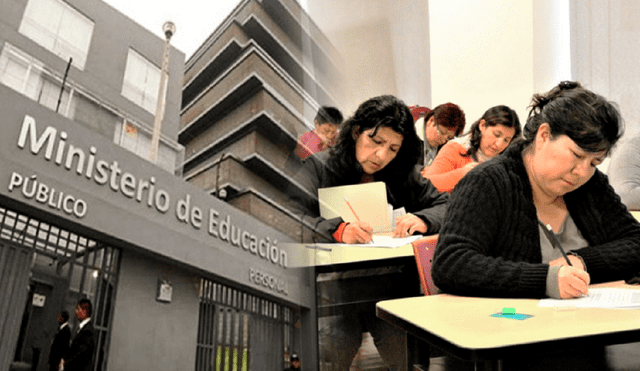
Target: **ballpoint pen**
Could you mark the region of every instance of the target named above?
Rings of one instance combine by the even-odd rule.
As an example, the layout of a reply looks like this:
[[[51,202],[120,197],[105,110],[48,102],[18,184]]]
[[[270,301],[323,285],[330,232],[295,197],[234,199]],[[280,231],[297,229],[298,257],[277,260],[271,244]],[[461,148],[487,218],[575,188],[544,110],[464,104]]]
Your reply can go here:
[[[548,232],[546,236],[550,236],[553,240],[552,243],[555,242],[556,247],[558,247],[563,256],[567,262],[569,266],[572,266],[572,264],[563,248],[552,229],[551,225],[549,224],[544,225],[544,226]]]

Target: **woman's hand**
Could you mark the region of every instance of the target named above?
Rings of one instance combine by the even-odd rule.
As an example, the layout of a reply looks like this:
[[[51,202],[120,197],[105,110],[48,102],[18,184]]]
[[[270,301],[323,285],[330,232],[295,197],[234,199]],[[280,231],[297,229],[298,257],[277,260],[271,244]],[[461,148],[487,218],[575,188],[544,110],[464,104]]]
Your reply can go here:
[[[479,165],[479,162],[477,162],[473,161],[463,166],[462,168],[465,175],[472,169]]]
[[[558,282],[560,297],[564,299],[579,297],[588,294],[588,286],[590,282],[590,277],[588,273],[583,270],[566,265],[562,265],[558,272]]]
[[[393,232],[392,237],[405,237],[411,235],[415,232],[426,233],[428,228],[424,221],[418,217],[410,213],[408,213],[402,216],[401,216],[396,219],[397,226]]]
[[[569,260],[570,260],[573,267],[585,271],[585,268],[581,259],[578,257],[574,255],[568,255]],[[568,266],[568,264],[566,260],[562,257],[551,261],[549,263],[550,266]]]
[[[424,178],[427,178],[427,174],[430,167],[431,166],[427,165],[422,168],[420,172],[421,174]]]
[[[368,243],[372,241],[373,230],[371,226],[365,222],[358,221],[347,224],[343,232],[342,239],[343,243],[352,244],[357,244]]]

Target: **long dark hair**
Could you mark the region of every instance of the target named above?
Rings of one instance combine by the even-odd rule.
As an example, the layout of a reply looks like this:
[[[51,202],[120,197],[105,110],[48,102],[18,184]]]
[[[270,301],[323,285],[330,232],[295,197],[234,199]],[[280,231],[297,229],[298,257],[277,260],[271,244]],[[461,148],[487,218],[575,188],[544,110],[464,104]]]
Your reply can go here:
[[[363,172],[362,167],[357,161],[355,152],[357,136],[367,130],[374,129],[370,136],[374,137],[380,128],[388,127],[404,137],[402,143],[395,158],[386,166],[374,174],[374,179],[382,181],[405,179],[413,172],[413,168],[420,156],[420,148],[419,139],[416,133],[413,119],[409,108],[403,101],[391,95],[384,95],[369,99],[360,105],[353,116],[343,123],[337,143],[331,150],[327,163],[333,174],[335,184],[351,184],[360,182]]]
[[[552,137],[560,135],[566,135],[571,139],[582,149],[587,152],[594,153],[603,151],[608,154],[624,132],[624,126],[622,118],[615,104],[608,101],[603,97],[582,87],[580,82],[564,81],[545,94],[534,94],[531,105],[531,109],[523,131],[524,141],[527,145],[532,145],[539,128],[544,123],[549,123]]]
[[[499,105],[490,108],[471,126],[470,133],[470,148],[464,156],[471,156],[476,161],[478,160],[477,153],[480,147],[482,135],[479,125],[483,119],[486,127],[491,127],[499,125],[515,129],[513,140],[520,137],[521,132],[520,123],[517,113],[509,107],[504,105]]]

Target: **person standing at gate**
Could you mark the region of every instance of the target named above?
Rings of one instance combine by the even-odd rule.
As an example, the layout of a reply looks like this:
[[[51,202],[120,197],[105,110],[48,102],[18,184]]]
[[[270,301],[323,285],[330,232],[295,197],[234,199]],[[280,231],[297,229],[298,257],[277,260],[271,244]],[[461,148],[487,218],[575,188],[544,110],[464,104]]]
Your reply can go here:
[[[75,312],[76,317],[79,322],[78,328],[71,343],[68,354],[63,360],[63,367],[64,371],[87,371],[91,370],[93,362],[93,358],[95,347],[95,337],[93,325],[91,321],[92,309],[92,305],[89,299],[80,299],[76,305]]]
[[[69,314],[67,311],[62,311],[57,314],[58,329],[53,339],[50,350],[48,362],[49,362],[49,371],[58,371],[60,366],[61,361],[66,355],[68,351],[71,334],[68,324]]]

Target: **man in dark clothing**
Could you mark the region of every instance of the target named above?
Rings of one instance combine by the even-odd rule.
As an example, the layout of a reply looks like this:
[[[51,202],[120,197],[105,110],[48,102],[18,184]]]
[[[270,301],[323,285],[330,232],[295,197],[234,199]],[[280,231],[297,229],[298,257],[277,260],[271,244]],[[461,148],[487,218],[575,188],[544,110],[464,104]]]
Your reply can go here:
[[[297,354],[292,354],[291,359],[291,366],[288,368],[284,370],[286,371],[301,371],[300,364],[300,360]]]
[[[87,299],[81,299],[76,306],[75,313],[79,323],[77,331],[73,339],[68,353],[63,362],[65,371],[87,371],[91,370],[93,363],[93,358],[95,346],[94,329],[91,321],[92,307],[91,302]]]
[[[59,325],[58,330],[53,339],[49,354],[49,371],[58,371],[59,369],[61,359],[65,357],[68,350],[71,336],[71,332],[68,324],[69,314],[67,311],[63,311],[57,314],[57,321]]]

